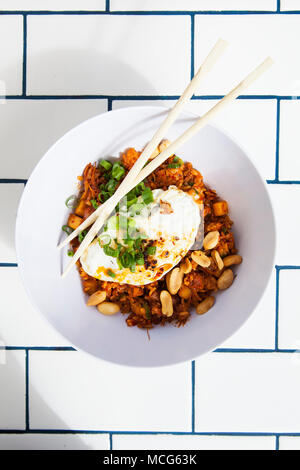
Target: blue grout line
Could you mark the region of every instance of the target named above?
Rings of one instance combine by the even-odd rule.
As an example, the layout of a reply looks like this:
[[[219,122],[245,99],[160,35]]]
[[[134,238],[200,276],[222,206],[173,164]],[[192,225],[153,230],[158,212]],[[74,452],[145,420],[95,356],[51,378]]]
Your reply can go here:
[[[279,449],[279,435],[276,435],[276,445],[275,450],[278,451]]]
[[[113,99],[109,98],[107,100],[107,110],[110,111],[112,110],[112,100]]]
[[[17,267],[17,263],[0,263],[0,267]]]
[[[191,428],[193,434],[195,431],[195,361],[192,361],[191,364],[191,377],[192,399],[191,422]]]
[[[25,355],[25,421],[26,431],[29,431],[29,352],[30,351],[26,350]]]
[[[106,7],[105,11],[108,12],[110,11],[110,0],[106,0]]]
[[[26,179],[11,179],[13,178],[1,179],[0,177],[0,184],[26,184],[28,180]]]
[[[27,16],[28,15],[24,14],[23,19],[23,61],[22,80],[22,96],[26,96],[26,90],[27,70]]]
[[[193,433],[188,431],[126,431],[94,430],[84,430],[80,429],[76,430],[64,429],[31,429],[27,431],[18,429],[0,429],[0,434],[100,434],[107,434],[112,436],[117,435],[131,435],[135,436],[142,435],[159,435],[194,436],[222,436],[245,437],[278,437],[276,438],[285,437],[300,437],[300,433],[253,432],[197,432]]]
[[[161,100],[177,100],[180,95],[111,95],[93,94],[71,95],[66,95],[63,94],[59,95],[6,95],[4,96],[0,95],[0,99],[15,100],[65,100],[72,99],[76,100],[91,99],[103,99],[115,101],[119,101],[130,100],[134,101]],[[236,98],[239,100],[300,100],[300,96],[284,95],[241,95]],[[225,95],[220,94],[218,95],[195,95],[190,99],[197,100],[217,100],[222,99]]]
[[[278,327],[279,321],[279,292],[280,274],[280,270],[276,265],[276,284],[275,303],[275,350],[278,350],[278,339],[279,331]]]
[[[0,15],[39,15],[43,16],[52,15],[85,15],[89,16],[93,15],[102,16],[106,15],[117,16],[180,16],[203,15],[230,16],[235,15],[239,16],[250,15],[270,15],[274,16],[283,15],[296,15],[300,14],[300,10],[291,10],[281,11],[277,6],[276,10],[196,10],[190,11],[168,10],[163,11],[159,10],[143,11],[139,10],[131,11],[112,11],[106,10],[102,11],[98,10],[67,10],[63,11],[51,10],[6,10],[0,11]]]
[[[195,55],[195,19],[194,15],[191,15],[191,56],[191,65],[190,63],[191,69],[191,80],[194,76],[194,72],[195,73],[194,69]]]
[[[281,180],[283,181],[277,180],[266,180],[267,184],[276,184],[281,185],[286,184],[288,185],[297,184],[295,185],[300,184],[300,180]]]
[[[278,14],[281,10],[281,0],[277,0],[277,10],[276,10]]]
[[[271,349],[249,348],[218,348],[211,352],[216,353],[275,353],[284,353],[288,354],[298,352],[298,349]],[[22,350],[29,351],[55,351],[76,352],[77,350],[70,346],[16,346],[10,345],[12,346],[4,346],[4,349],[8,351]]]
[[[113,437],[111,432],[109,435],[109,442],[110,450],[113,450]]]
[[[275,180],[278,181],[279,179],[279,153],[280,133],[280,101],[281,100],[277,99],[276,116],[276,146],[275,165]]]

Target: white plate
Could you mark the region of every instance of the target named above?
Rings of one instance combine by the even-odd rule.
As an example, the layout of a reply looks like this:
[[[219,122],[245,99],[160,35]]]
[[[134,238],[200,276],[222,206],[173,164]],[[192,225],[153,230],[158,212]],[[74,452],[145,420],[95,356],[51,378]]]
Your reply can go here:
[[[61,279],[62,264],[66,262],[66,252],[59,252],[56,247],[61,235],[61,227],[66,221],[68,212],[64,203],[67,197],[76,191],[77,175],[81,174],[86,164],[108,156],[118,156],[119,152],[130,146],[140,149],[148,142],[168,111],[161,107],[132,107],[106,113],[88,120],[66,134],[49,150],[36,167],[27,184],[19,207],[16,229],[16,241],[18,262],[24,284],[33,303],[54,327],[76,347],[104,360],[131,366],[164,366],[190,360],[218,346],[238,329],[249,317],[263,294],[268,281],[273,263],[275,243],[275,230],[273,214],[265,184],[247,156],[230,138],[214,127],[208,126],[177,152],[184,160],[189,161],[203,174],[205,181],[229,202],[231,216],[234,221],[234,232],[238,249],[244,260],[236,269],[237,277],[231,288],[218,294],[214,308],[203,316],[194,315],[182,329],[173,326],[157,327],[150,331],[150,342],[145,331],[127,327],[123,314],[107,317],[99,314],[95,308],[86,307],[78,272],[75,268],[66,279]],[[184,113],[168,133],[167,137],[172,141],[196,120],[194,115]]]

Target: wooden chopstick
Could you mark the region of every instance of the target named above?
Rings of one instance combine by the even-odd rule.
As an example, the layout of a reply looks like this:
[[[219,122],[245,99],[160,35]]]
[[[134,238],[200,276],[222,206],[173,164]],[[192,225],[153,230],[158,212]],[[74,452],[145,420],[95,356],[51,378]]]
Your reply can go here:
[[[219,39],[206,58],[194,77],[167,116],[160,127],[156,132],[151,140],[147,145],[138,159],[119,187],[115,194],[110,199],[100,206],[78,227],[65,239],[58,246],[59,249],[65,246],[83,230],[92,224],[102,213],[106,214],[108,209],[112,204],[116,205],[118,201],[114,203],[115,200],[119,200],[128,192],[127,187],[130,181],[134,181],[143,167],[154,151],[159,143],[165,135],[180,113],[185,105],[193,95],[198,87],[201,80],[211,69],[228,45],[226,41]]]
[[[166,149],[144,167],[132,184],[127,187],[126,193],[130,191],[134,186],[144,179],[150,174],[170,156],[174,154],[180,146],[181,146],[191,138],[202,128],[218,113],[237,98],[240,94],[265,72],[275,62],[269,57],[264,61],[249,74],[245,78],[211,109],[201,117]],[[78,249],[69,265],[63,274],[64,277],[70,270],[77,260],[88,246],[102,226],[109,214],[105,211],[96,221],[92,228],[86,236]],[[89,239],[83,248],[83,244],[88,236]],[[75,255],[77,255],[76,260],[74,261]]]

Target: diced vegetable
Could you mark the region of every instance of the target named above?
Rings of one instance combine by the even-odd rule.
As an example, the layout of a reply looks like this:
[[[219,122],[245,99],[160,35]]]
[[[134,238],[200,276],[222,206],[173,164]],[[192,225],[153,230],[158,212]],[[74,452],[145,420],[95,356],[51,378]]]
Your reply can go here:
[[[222,216],[228,214],[228,205],[226,201],[219,201],[213,204],[213,209],[215,216]]]
[[[83,217],[84,213],[85,206],[85,202],[84,200],[80,200],[75,210],[75,214],[81,217]]]
[[[69,216],[67,224],[70,227],[75,230],[82,222],[82,218],[79,216],[73,213],[72,212]]]

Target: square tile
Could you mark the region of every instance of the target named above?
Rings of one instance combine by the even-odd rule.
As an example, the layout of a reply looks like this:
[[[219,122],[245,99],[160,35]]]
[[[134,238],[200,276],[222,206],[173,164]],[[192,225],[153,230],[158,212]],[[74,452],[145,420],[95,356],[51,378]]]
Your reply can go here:
[[[19,202],[24,189],[24,183],[16,184],[0,183],[0,211],[2,219],[5,223],[2,223],[0,241],[0,263],[15,263],[16,261],[15,245],[14,241],[15,231],[15,223]]]
[[[58,429],[65,428],[83,430],[162,431],[189,431],[191,427],[191,367],[189,363],[176,366],[153,369],[133,368],[120,367],[100,361],[85,354],[77,352],[46,352],[30,351],[30,422],[32,429]],[[163,398],[168,389],[168,399]]]
[[[64,94],[139,95],[148,94],[178,94],[186,85],[190,78],[190,18],[183,16],[170,16],[99,15],[81,15],[41,16],[28,17],[28,36],[27,40],[28,50],[28,94]],[[165,41],[165,30],[177,31],[172,37],[172,41]]]
[[[275,450],[275,437],[231,436],[210,436],[188,435],[113,435],[113,450],[201,450]]]
[[[298,291],[300,279],[300,270],[286,270],[280,270],[279,279],[279,332],[278,336],[279,342],[279,348],[286,349],[300,349],[300,311]]]
[[[300,141],[299,130],[300,108],[300,101],[296,100],[290,101],[281,101],[280,106],[280,127],[279,150],[279,180],[300,180],[300,152],[299,147]],[[300,94],[300,80],[299,83],[299,89],[297,93]]]
[[[52,144],[69,130],[83,121],[91,117],[101,113],[107,111],[107,100],[85,100],[81,99],[77,100],[42,100],[7,100],[6,105],[0,105],[0,152],[5,158],[0,158],[0,170],[1,178],[28,178],[35,166]]]
[[[70,344],[57,332],[54,329],[32,305],[22,284],[17,268],[13,267],[0,267],[0,283],[1,287],[0,304],[0,337],[8,346],[69,346]]]
[[[300,189],[300,185],[281,185],[271,184],[267,187],[270,194],[275,216],[277,240],[277,246],[275,258],[275,263],[279,265],[300,265],[300,252],[294,248],[298,245],[298,234],[300,230],[300,219],[296,216],[299,212]]]
[[[196,16],[195,25],[195,67],[198,67],[218,37],[228,40],[230,45],[222,57],[215,66],[213,71],[206,79],[202,94],[225,94],[231,89],[253,69],[268,56],[272,56],[276,64],[271,68],[244,92],[244,94],[264,94],[293,95],[300,71],[300,58],[289,52],[300,42],[300,15],[271,15],[202,15]]]
[[[160,10],[161,11],[183,10],[187,11],[192,10],[196,11],[207,10],[276,10],[276,0],[225,0],[227,1],[221,0],[155,0],[110,0],[110,7],[111,11],[117,10],[118,11],[145,11],[149,10],[156,11]]]
[[[245,432],[274,433],[299,432],[300,409],[298,405],[300,388],[299,361],[295,361],[291,353],[260,353],[212,353],[204,356],[196,361],[196,409],[196,432]]]
[[[292,436],[281,436],[279,439],[279,450],[300,450],[300,437]]]
[[[6,10],[15,11],[13,10],[32,11],[39,10],[56,11],[73,10],[71,11],[82,10],[90,10],[94,11],[98,10],[105,10],[106,2],[105,0],[43,0],[41,3],[41,0],[26,0],[26,2],[23,0],[0,0],[0,10]]]
[[[2,45],[0,57],[0,93],[9,95],[14,94],[22,94],[22,78],[23,56],[23,20],[22,16],[0,15],[0,44]],[[0,107],[5,106],[1,101]]]
[[[50,433],[52,434],[40,434],[0,434],[0,450],[109,450],[110,447],[109,442],[109,435],[107,434],[58,434]]]
[[[1,385],[0,390],[0,429],[25,429],[25,351],[6,351],[1,352],[0,371],[0,381]],[[3,339],[0,330],[0,342],[3,347]]]
[[[280,5],[281,11],[288,10],[300,10],[300,0],[281,0],[281,4]]]

